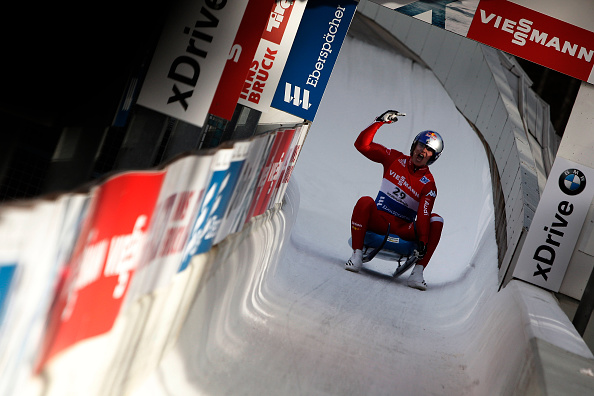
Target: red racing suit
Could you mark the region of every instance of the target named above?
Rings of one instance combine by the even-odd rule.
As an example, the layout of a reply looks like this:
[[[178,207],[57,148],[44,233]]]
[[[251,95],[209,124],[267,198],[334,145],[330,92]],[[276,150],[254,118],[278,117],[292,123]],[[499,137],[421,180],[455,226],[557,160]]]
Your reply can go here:
[[[417,168],[411,163],[410,157],[397,150],[387,148],[372,141],[376,132],[382,126],[384,122],[375,122],[361,132],[355,143],[356,149],[369,159],[382,164],[384,169],[383,178],[380,189],[375,200],[370,197],[361,197],[353,211],[351,222],[352,244],[353,249],[362,249],[366,230],[370,230],[382,234],[386,232],[390,223],[390,233],[397,234],[405,240],[420,241],[427,247],[427,254],[418,264],[426,265],[439,241],[443,224],[443,219],[432,211],[437,194],[436,184],[428,166]]]

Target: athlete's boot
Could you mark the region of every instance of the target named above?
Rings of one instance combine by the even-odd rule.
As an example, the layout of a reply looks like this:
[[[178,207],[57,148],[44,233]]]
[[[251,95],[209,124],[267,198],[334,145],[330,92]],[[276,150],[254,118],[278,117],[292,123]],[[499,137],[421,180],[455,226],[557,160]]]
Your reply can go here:
[[[424,267],[418,264],[414,266],[414,267],[408,279],[408,286],[419,290],[424,291],[428,288],[423,278],[423,273]]]
[[[362,257],[363,253],[361,249],[357,249],[355,250],[354,250],[352,255],[350,259],[345,263],[345,269],[349,271],[355,272],[359,272],[362,266]]]

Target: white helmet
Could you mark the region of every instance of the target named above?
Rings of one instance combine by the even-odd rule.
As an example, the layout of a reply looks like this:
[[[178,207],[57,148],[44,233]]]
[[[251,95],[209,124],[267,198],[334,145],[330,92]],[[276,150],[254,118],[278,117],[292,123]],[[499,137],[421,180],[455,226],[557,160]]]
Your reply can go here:
[[[438,159],[441,154],[443,150],[444,145],[443,140],[440,135],[436,132],[429,130],[421,132],[415,137],[411,146],[410,155],[412,156],[413,151],[415,147],[418,142],[422,143],[430,149],[433,153],[427,164],[430,165],[434,163]]]

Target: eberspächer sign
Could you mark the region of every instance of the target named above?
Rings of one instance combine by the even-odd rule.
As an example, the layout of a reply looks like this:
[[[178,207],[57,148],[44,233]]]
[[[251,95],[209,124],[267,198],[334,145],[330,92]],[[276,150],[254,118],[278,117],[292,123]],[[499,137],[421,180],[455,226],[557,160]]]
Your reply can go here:
[[[313,121],[341,47],[356,9],[358,3],[354,1],[325,0],[309,2],[305,10],[284,70],[272,101],[272,107],[276,108],[307,120]]]

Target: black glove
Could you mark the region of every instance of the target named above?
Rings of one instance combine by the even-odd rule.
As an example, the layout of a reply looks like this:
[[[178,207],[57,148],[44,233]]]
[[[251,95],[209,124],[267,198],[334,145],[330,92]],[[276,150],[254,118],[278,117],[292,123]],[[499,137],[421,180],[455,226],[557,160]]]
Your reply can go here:
[[[417,252],[417,256],[419,259],[419,260],[423,259],[427,251],[427,247],[423,242],[419,241],[418,243]]]
[[[388,110],[376,118],[375,121],[383,122],[389,124],[390,124],[397,121],[397,117],[400,116],[405,116],[405,113],[401,113],[397,111],[393,110]]]

